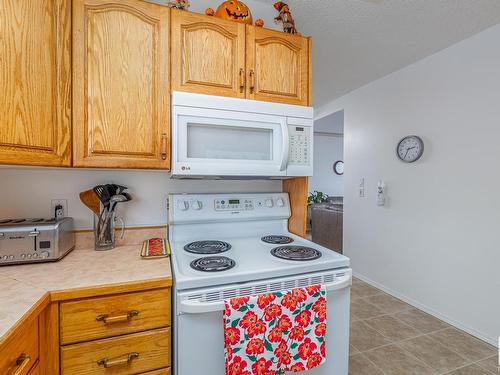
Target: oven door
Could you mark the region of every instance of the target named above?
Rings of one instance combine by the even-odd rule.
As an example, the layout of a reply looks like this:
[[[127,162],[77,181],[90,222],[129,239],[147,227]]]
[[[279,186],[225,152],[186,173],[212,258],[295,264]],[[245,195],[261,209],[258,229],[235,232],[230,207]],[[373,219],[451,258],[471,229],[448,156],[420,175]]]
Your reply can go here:
[[[278,286],[289,285],[302,286],[320,283],[326,284],[327,292],[327,363],[305,373],[309,375],[346,375],[348,371],[350,287],[352,280],[352,271],[344,269],[335,271],[300,276],[293,278],[282,278],[240,285],[223,286],[219,288],[178,293],[176,300],[176,323],[174,327],[174,375],[208,374],[213,375],[225,375],[225,360],[223,330],[223,317],[222,312],[224,305],[219,297],[228,294],[236,295],[255,294],[249,291],[269,291]],[[202,299],[214,299],[209,302],[203,302]]]
[[[173,176],[286,176],[286,171],[289,154],[289,142],[288,129],[286,117],[225,110],[178,106],[173,106],[173,123],[172,172]]]

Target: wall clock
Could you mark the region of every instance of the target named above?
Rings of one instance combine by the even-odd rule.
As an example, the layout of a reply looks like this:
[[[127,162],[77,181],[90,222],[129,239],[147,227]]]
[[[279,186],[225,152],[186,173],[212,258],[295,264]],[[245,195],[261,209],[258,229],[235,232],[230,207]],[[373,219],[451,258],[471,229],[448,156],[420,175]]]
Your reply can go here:
[[[334,172],[338,175],[343,175],[344,171],[344,165],[343,161],[340,160],[335,162],[333,168]]]
[[[423,140],[419,137],[414,135],[410,135],[405,137],[399,141],[396,151],[398,156],[401,161],[408,163],[412,163],[420,159],[423,154],[424,150],[424,145]]]

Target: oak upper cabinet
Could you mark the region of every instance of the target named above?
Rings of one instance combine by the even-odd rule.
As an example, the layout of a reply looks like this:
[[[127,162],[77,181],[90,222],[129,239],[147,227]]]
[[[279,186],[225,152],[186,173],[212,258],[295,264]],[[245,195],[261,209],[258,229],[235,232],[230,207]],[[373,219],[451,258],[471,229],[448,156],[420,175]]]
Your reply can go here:
[[[176,91],[186,91],[206,94],[245,98],[245,25],[236,22],[223,20],[180,10],[172,10],[172,42],[171,63],[172,89]]]
[[[69,166],[71,162],[71,54],[71,9],[69,0],[2,0],[0,8],[0,164],[17,164],[59,166]]]
[[[136,0],[73,0],[73,54],[74,166],[81,167],[138,168],[166,169],[170,167],[170,140],[169,25],[170,11],[167,7]]]
[[[309,97],[310,97],[310,39],[262,28],[247,26],[246,52],[247,64],[247,97],[251,99],[301,105],[311,105]]]

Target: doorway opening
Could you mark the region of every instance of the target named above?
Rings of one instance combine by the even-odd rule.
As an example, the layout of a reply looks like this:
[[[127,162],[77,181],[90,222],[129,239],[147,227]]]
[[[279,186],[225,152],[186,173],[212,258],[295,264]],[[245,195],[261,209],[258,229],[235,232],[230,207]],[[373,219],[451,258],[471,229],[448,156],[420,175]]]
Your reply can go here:
[[[342,253],[343,249],[343,207],[344,185],[343,179],[344,165],[344,110],[340,110],[315,121],[314,126],[314,166],[313,175],[309,180],[308,217],[308,238],[314,242],[335,251]]]

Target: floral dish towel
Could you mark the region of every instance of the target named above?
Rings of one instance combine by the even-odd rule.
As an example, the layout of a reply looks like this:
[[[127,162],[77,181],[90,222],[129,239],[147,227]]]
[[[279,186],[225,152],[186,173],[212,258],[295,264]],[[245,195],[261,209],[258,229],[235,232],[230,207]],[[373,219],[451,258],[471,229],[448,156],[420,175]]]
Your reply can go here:
[[[325,343],[327,310],[326,291],[323,285],[313,285],[308,287],[248,297],[237,297],[225,301],[224,322],[224,334],[226,375],[275,375],[308,370],[326,362],[326,348]]]

